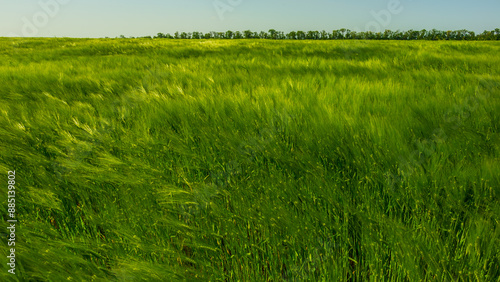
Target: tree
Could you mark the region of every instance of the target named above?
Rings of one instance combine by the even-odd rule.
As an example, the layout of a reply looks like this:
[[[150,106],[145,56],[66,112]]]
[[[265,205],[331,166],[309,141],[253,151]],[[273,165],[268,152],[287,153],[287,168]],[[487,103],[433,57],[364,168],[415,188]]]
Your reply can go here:
[[[246,30],[243,32],[244,38],[249,39],[253,37],[253,35],[252,31],[248,30]]]
[[[302,40],[306,39],[306,34],[302,31],[297,31],[297,39]]]
[[[341,38],[339,39],[345,39],[346,37],[347,30],[345,28],[341,28],[340,31]]]
[[[236,31],[234,37],[234,39],[241,39],[243,38],[243,34],[239,31]]]
[[[476,40],[476,33],[473,31],[469,31],[470,36],[470,40]]]
[[[313,39],[314,39],[314,32],[312,31],[308,31],[306,34],[306,39],[310,39],[308,40]]]
[[[330,36],[332,40],[333,39],[340,39],[340,31],[338,30],[333,30]]]
[[[271,29],[267,32],[263,31],[259,32],[253,32],[249,29],[242,32],[229,30],[225,32],[218,32],[212,31],[208,33],[196,32],[188,33],[184,32],[180,33],[177,31],[173,36],[168,33],[166,34],[159,32],[154,38],[196,39],[208,39],[212,38],[217,39],[237,39],[246,38],[283,40],[281,39],[300,40],[308,39],[313,40],[340,39],[355,39],[378,40],[382,39],[387,40],[500,40],[500,27],[490,31],[485,30],[482,34],[476,34],[472,31],[464,29],[451,31],[443,31],[435,29],[428,31],[424,29],[419,31],[414,30],[400,31],[392,31],[387,29],[383,32],[375,32],[370,31],[360,32],[353,31],[344,28],[337,30],[333,30],[330,34],[324,30],[320,31],[292,31],[286,34],[282,31]],[[123,34],[118,38],[126,38]],[[150,36],[143,38],[151,38]]]
[[[418,37],[418,39],[425,39],[427,36],[427,31],[428,30],[424,29],[420,31]]]
[[[430,32],[429,37],[430,40],[437,40],[444,39],[444,33],[438,30],[434,29],[433,28]]]
[[[411,29],[410,30],[406,32],[407,41],[408,40],[414,40],[418,39],[419,32],[417,31],[415,31]]]
[[[452,38],[452,31],[448,30],[446,33],[446,38],[447,40],[451,40]]]
[[[316,40],[320,39],[320,32],[318,31],[314,31],[312,32],[313,36],[313,39]]]
[[[351,30],[347,29],[342,29],[344,30],[343,37],[343,38],[347,39],[351,39],[352,37]]]
[[[394,34],[392,35],[393,39],[397,40],[401,40],[404,39],[404,34],[400,31],[398,30],[392,33]]]
[[[496,31],[485,31],[487,35],[486,38],[488,40],[492,40],[496,39],[495,32]]]
[[[272,39],[276,39],[276,33],[277,33],[275,29],[270,29],[268,32],[270,38]]]
[[[329,39],[329,34],[324,30],[322,30],[320,36],[321,34],[321,39],[324,40]]]

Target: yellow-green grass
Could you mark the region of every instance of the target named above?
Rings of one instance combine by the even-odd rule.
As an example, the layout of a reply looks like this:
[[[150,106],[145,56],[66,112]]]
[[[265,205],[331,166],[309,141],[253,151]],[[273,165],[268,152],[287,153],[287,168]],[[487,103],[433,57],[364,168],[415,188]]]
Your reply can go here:
[[[17,280],[21,281],[105,280],[282,281],[470,281],[496,281],[500,275],[500,158],[500,42],[324,41],[96,39],[20,39],[0,38],[0,170],[5,177],[0,199],[7,211],[7,170],[16,170],[16,212],[19,221],[16,236]],[[15,277],[7,272],[8,247],[4,241],[1,280]],[[7,214],[3,212],[1,227],[6,237]]]

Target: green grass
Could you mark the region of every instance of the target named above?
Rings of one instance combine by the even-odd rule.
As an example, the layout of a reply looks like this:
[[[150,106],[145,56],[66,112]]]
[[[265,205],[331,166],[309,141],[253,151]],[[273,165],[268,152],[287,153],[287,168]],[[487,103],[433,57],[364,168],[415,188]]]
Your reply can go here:
[[[316,41],[95,39],[4,39],[0,39],[0,166],[5,184],[0,199],[6,211],[7,170],[16,170],[16,211],[19,221],[16,236],[17,281],[141,281],[305,281],[500,281],[500,56],[500,42]],[[7,272],[7,247],[1,247],[1,280],[15,278]],[[7,214],[3,211],[1,229],[5,238]]]

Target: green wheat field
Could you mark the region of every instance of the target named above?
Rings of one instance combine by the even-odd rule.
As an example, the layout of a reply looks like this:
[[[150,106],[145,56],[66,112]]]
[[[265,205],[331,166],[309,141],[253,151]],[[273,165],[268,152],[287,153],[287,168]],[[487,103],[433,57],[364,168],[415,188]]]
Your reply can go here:
[[[328,41],[216,40],[0,38],[0,155],[2,219],[1,281],[28,281],[500,281],[500,42],[396,41],[332,40]],[[16,275],[8,273],[8,171],[15,171]]]

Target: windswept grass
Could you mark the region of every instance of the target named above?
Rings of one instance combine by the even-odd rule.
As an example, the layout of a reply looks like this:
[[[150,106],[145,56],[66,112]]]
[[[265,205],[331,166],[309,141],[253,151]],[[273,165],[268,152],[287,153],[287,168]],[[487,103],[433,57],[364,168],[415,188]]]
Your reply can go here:
[[[188,280],[235,281],[497,281],[500,274],[500,117],[500,42],[271,41],[249,40],[178,40],[123,39],[0,39],[0,171],[15,170],[17,175],[16,205],[19,222],[16,245],[18,281]],[[13,279],[2,262],[1,280]],[[6,230],[6,213],[2,213],[1,230]],[[0,193],[2,203],[6,202],[7,189]],[[1,248],[1,255],[6,263],[7,248]]]

